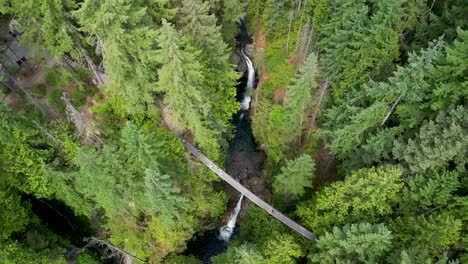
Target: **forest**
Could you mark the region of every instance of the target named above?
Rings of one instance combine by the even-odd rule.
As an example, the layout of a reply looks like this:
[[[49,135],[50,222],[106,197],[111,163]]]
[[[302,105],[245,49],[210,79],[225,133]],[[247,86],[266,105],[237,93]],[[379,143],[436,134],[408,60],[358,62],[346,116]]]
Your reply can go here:
[[[220,264],[369,263],[416,264],[468,263],[468,0],[0,0],[0,264],[117,263]],[[218,176],[221,169],[274,209],[265,211]],[[313,235],[308,239],[272,216],[277,211]],[[208,166],[198,155],[203,155],[217,166]],[[194,145],[197,151],[190,152],[186,144]]]

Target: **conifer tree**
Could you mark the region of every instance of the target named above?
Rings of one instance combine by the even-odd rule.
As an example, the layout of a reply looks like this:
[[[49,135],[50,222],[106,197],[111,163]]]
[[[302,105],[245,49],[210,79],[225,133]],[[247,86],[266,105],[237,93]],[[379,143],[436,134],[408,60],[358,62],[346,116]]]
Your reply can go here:
[[[341,228],[334,227],[332,232],[327,232],[319,238],[314,246],[318,252],[309,253],[309,259],[314,263],[376,263],[381,255],[391,247],[392,241],[392,235],[385,225],[379,224],[360,223],[358,224],[347,224]]]
[[[273,184],[273,188],[275,192],[284,194],[292,196],[296,198],[303,195],[305,192],[305,188],[312,188],[312,179],[314,178],[315,166],[314,162],[309,155],[304,155],[300,156],[293,160],[288,161],[286,165],[281,168],[281,173],[275,176]]]
[[[162,175],[157,169],[147,169],[145,172],[145,194],[149,204],[148,209],[149,214],[159,213],[159,217],[166,225],[170,226],[173,221],[173,217],[178,214],[179,209],[185,210],[188,206],[188,200],[180,195],[180,190],[173,187],[173,183],[171,177],[167,175]]]
[[[2,181],[8,186],[16,188],[24,193],[33,194],[38,197],[46,197],[50,195],[49,184],[43,169],[45,162],[51,155],[51,150],[44,144],[40,140],[37,132],[29,126],[24,118],[16,119],[3,103],[0,103],[0,162],[2,177]]]
[[[159,79],[157,83],[157,91],[164,92],[164,104],[171,111],[172,117],[171,119],[179,129],[188,129],[194,134],[195,139],[202,149],[210,155],[217,157],[219,146],[217,140],[219,132],[212,129],[212,110],[210,102],[204,97],[205,79],[202,72],[206,70],[197,60],[199,51],[191,47],[179,33],[167,22],[163,21],[158,40],[160,49],[158,53],[158,59],[162,66],[158,71]]]
[[[6,0],[6,7],[3,12],[14,14],[16,18],[24,29],[24,33],[20,38],[21,43],[27,46],[44,49],[52,55],[59,57],[72,50],[74,45],[71,35],[73,29],[67,20],[65,13],[65,7],[62,1],[46,0],[42,1],[26,0]]]
[[[306,117],[307,108],[312,104],[314,92],[318,85],[316,80],[318,76],[318,71],[317,58],[315,54],[311,53],[300,70],[300,76],[292,82],[294,84],[287,86],[286,103],[286,112],[284,132],[285,137],[284,141],[288,143],[293,143],[294,140],[300,139],[303,127],[303,123]],[[320,107],[317,104],[316,107]]]
[[[221,29],[217,24],[217,19],[213,14],[209,16],[209,7],[208,3],[201,0],[184,0],[181,9],[181,16],[180,21],[182,25],[181,33],[189,38],[189,43],[193,43],[194,47],[202,51],[197,58],[204,67],[202,74],[205,78],[204,83],[205,88],[204,91],[205,98],[211,102],[214,118],[219,119],[221,122],[214,122],[220,126],[216,128],[225,132],[227,124],[235,112],[239,109],[239,105],[235,101],[235,97],[236,91],[234,87],[237,81],[238,76],[230,62],[230,50],[221,35]]]
[[[336,182],[319,192],[311,205],[304,204],[299,207],[297,212],[302,218],[305,224],[313,229],[318,231],[347,223],[362,221],[373,223],[377,222],[384,217],[393,213],[393,207],[399,199],[399,194],[403,186],[401,178],[402,170],[394,166],[385,166],[383,167],[373,167],[369,169],[365,168],[356,171],[351,175],[347,177],[344,181]]]
[[[346,93],[371,79],[380,81],[391,73],[392,63],[399,56],[398,33],[402,1],[385,1],[375,7],[374,14],[370,13],[369,8],[364,1],[343,1],[331,10],[337,12],[323,28],[324,37],[319,44],[322,51],[321,60],[325,67],[329,72],[329,76],[332,83],[334,100],[341,101]]]
[[[394,76],[389,78],[387,82],[377,82],[371,81],[357,89],[353,89],[347,96],[347,102],[333,107],[326,113],[328,120],[325,126],[330,129],[326,132],[330,137],[329,148],[339,159],[343,160],[346,169],[359,168],[362,164],[370,165],[374,162],[390,159],[393,143],[403,129],[411,129],[421,124],[423,120],[432,114],[430,109],[426,108],[429,104],[423,103],[429,99],[431,87],[426,80],[427,72],[432,69],[436,58],[440,55],[443,43],[440,39],[431,44],[427,50],[423,50],[420,55],[410,54],[409,63],[406,67],[399,67]],[[397,124],[390,127],[384,126],[391,120],[395,120]]]
[[[83,30],[98,38],[101,45],[106,74],[110,82],[106,87],[108,97],[113,101],[116,108],[120,110],[121,114],[144,114],[148,104],[152,104],[153,100],[151,95],[157,78],[155,74],[157,63],[155,56],[155,52],[157,33],[156,28],[157,24],[147,19],[145,1],[120,1],[106,0],[97,2],[93,0],[85,0],[74,14],[79,21]]]
[[[265,33],[268,38],[273,38],[277,35],[282,33],[286,31],[288,13],[287,2],[286,0],[266,0],[265,5],[263,16],[265,27]]]
[[[466,170],[465,165],[467,163],[468,137],[467,131],[468,129],[468,113],[466,107],[460,106],[448,112],[441,112],[435,120],[431,120],[423,125],[414,139],[410,139],[406,142],[396,142],[393,152],[396,158],[403,161],[408,165],[411,172],[418,173],[425,173],[432,170],[442,169],[449,166],[452,161],[458,171],[463,172]]]
[[[233,262],[233,263],[246,264],[258,264],[265,263],[265,259],[254,244],[248,243],[240,245],[230,245],[226,251],[221,254],[215,256],[211,258],[213,264],[221,264]]]

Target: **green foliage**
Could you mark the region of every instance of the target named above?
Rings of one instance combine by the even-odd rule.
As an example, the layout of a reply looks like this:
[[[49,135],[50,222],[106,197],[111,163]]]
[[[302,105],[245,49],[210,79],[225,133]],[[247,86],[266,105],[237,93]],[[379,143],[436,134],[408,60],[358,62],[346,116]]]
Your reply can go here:
[[[15,15],[15,17],[24,29],[24,33],[19,40],[24,46],[44,49],[49,53],[60,58],[65,53],[73,50],[73,41],[71,36],[72,26],[64,17],[65,8],[62,1],[46,0],[39,3],[33,0],[8,0],[3,2],[9,3],[9,8],[5,11]]]
[[[459,179],[459,173],[452,171],[446,171],[439,173],[431,173],[428,175],[416,175],[408,184],[403,193],[405,199],[401,206],[405,206],[413,205],[422,209],[426,210],[431,207],[435,206],[446,205],[451,201],[453,193],[457,190],[460,185]]]
[[[8,238],[12,233],[17,232],[23,229],[30,221],[29,217],[31,213],[29,207],[25,202],[21,202],[21,198],[17,191],[12,188],[6,187],[4,182],[0,182],[0,231],[0,240]]]
[[[54,67],[46,69],[45,75],[45,79],[48,85],[55,87],[60,87],[65,85],[70,81],[72,74],[64,68],[58,66],[54,66]]]
[[[46,95],[47,91],[47,87],[43,84],[38,84],[33,87],[33,89],[34,93],[37,98],[42,98]]]
[[[145,114],[146,106],[152,104],[153,99],[150,93],[154,90],[155,83],[157,79],[156,70],[157,63],[155,54],[157,33],[155,24],[160,24],[159,15],[165,16],[170,14],[166,13],[169,3],[151,1],[150,6],[158,8],[147,12],[147,1],[137,1],[129,0],[119,1],[107,0],[103,1],[85,0],[73,14],[75,18],[79,20],[82,30],[88,32],[94,40],[98,37],[103,49],[103,57],[107,77],[112,81],[112,85],[104,87],[107,96],[121,102],[120,106],[125,114]]]
[[[241,233],[242,237],[246,237],[251,241],[260,244],[268,240],[269,236],[265,236],[265,234],[271,235],[281,233],[286,230],[285,226],[283,225],[277,220],[273,218],[266,212],[262,208],[256,207],[249,207],[246,215],[240,224],[241,226]]]
[[[90,255],[81,253],[81,254],[77,257],[76,264],[97,264],[100,263],[91,256]]]
[[[286,30],[288,13],[287,2],[289,1],[283,0],[276,1],[274,0],[267,0],[265,3],[265,7],[263,17],[264,19],[266,37],[273,38]]]
[[[10,187],[14,187],[23,192],[36,195],[38,197],[44,197],[50,194],[48,188],[48,183],[43,170],[43,166],[51,153],[47,147],[41,147],[37,132],[29,126],[25,120],[20,118],[18,119],[14,118],[11,113],[7,110],[3,104],[0,104],[0,165],[2,168],[2,180]]]
[[[180,190],[172,187],[172,182],[169,175],[161,175],[159,171],[155,170],[145,170],[145,194],[149,203],[148,210],[150,214],[159,213],[159,217],[165,224],[170,225],[172,221],[172,217],[180,210],[184,210],[189,207],[187,198],[180,196]]]
[[[360,223],[358,224],[347,224],[341,228],[334,227],[332,232],[326,232],[319,238],[314,246],[315,252],[309,254],[309,259],[314,263],[377,263],[380,256],[391,247],[392,235],[385,225],[379,224]]]
[[[457,248],[462,246],[461,241],[462,220],[456,218],[450,211],[443,211],[440,213],[436,213],[430,214],[427,218],[423,215],[414,216],[400,217],[391,222],[389,226],[395,238],[394,245],[398,248],[402,248],[415,247],[422,244],[429,252],[432,257],[437,256],[443,253],[449,247]]]
[[[224,252],[211,258],[213,264],[223,264],[227,263],[246,264],[257,264],[266,263],[264,258],[258,250],[254,244],[249,243],[245,243],[241,245],[229,245],[227,250]]]
[[[203,263],[195,257],[191,255],[189,256],[182,255],[170,254],[164,261],[165,264],[198,264]]]
[[[220,33],[220,28],[217,24],[217,20],[215,16],[209,14],[209,7],[208,2],[203,2],[200,0],[185,0],[181,9],[182,16],[180,20],[183,26],[180,33],[189,38],[189,43],[193,43],[194,47],[202,51],[198,59],[205,69],[201,72],[204,77],[205,86],[202,91],[206,99],[210,101],[214,117],[220,120],[218,129],[225,132],[227,124],[233,115],[238,111],[239,105],[235,101],[236,91],[234,87],[239,77],[232,66],[230,60],[230,52]],[[232,1],[224,1],[225,4]],[[233,24],[234,20],[229,22]],[[229,13],[229,10],[224,10]]]
[[[409,167],[410,171],[417,173],[424,173],[428,171],[440,169],[447,167],[452,161],[455,165],[456,169],[461,172],[465,171],[465,164],[467,163],[468,137],[466,132],[468,128],[468,113],[465,107],[460,106],[448,112],[442,112],[437,116],[435,120],[431,120],[422,125],[418,133],[414,139],[410,139],[406,142],[396,142],[393,152],[398,159],[404,161]]]
[[[0,263],[4,263],[7,264],[11,263],[34,264],[62,264],[66,263],[65,259],[55,256],[51,255],[46,252],[38,252],[26,247],[21,246],[20,244],[14,241],[0,241]]]
[[[48,104],[50,105],[59,111],[59,112],[64,113],[65,111],[65,105],[62,99],[61,98],[63,94],[63,91],[61,90],[53,90],[47,98]]]
[[[446,56],[439,59],[435,68],[430,73],[431,78],[435,84],[434,90],[432,92],[432,102],[431,109],[436,110],[442,110],[451,108],[462,103],[468,99],[468,81],[465,79],[468,74],[468,30],[457,29],[459,39],[455,40],[452,45],[446,46],[445,50]]]
[[[352,175],[347,177],[344,181],[336,182],[319,192],[312,205],[301,205],[298,209],[297,213],[306,225],[320,233],[323,229],[329,229],[334,226],[363,221],[374,223],[393,213],[392,207],[398,200],[400,192],[403,186],[401,178],[402,170],[394,166],[385,166],[383,167],[373,167],[369,169],[365,168],[355,171]]]
[[[328,129],[327,133],[330,138],[329,149],[343,162],[347,170],[358,168],[364,165],[370,166],[375,162],[387,161],[391,156],[391,150],[397,136],[406,129],[412,129],[421,123],[431,113],[429,109],[425,108],[423,102],[429,98],[431,88],[425,79],[427,72],[433,68],[434,60],[440,55],[443,42],[439,40],[432,43],[428,49],[422,51],[420,55],[410,54],[409,65],[399,68],[387,82],[377,82],[371,81],[358,89],[353,90],[348,95],[348,102],[330,108],[326,115],[328,120],[325,125]],[[393,115],[390,106],[399,103]],[[383,120],[385,125],[390,124],[388,128],[382,125]],[[388,113],[391,118],[386,120]]]
[[[364,1],[344,1],[335,4],[334,8],[329,12],[333,14],[328,23],[323,26],[322,33],[325,37],[318,43],[322,51],[321,61],[329,73],[328,77],[332,83],[334,100],[338,102],[344,99],[346,93],[371,79],[380,81],[391,73],[393,62],[399,56],[398,34],[402,1],[383,1],[374,7],[372,14]]]
[[[79,84],[78,85],[74,87],[70,95],[70,99],[74,107],[78,109],[85,105],[87,96],[91,96],[95,93],[95,88],[92,86],[87,86]]]
[[[217,141],[220,132],[212,129],[215,125],[211,116],[211,104],[204,99],[204,84],[203,67],[197,60],[199,51],[189,47],[183,48],[183,46],[187,44],[177,31],[168,23],[164,21],[158,39],[160,49],[158,53],[158,60],[163,65],[158,71],[159,79],[157,85],[157,91],[165,92],[164,103],[171,113],[171,119],[174,125],[180,129],[189,129],[193,134],[201,149],[205,151],[208,156],[217,158],[219,155],[219,145]]]
[[[287,162],[286,166],[281,168],[281,174],[275,176],[275,179],[273,184],[273,188],[275,192],[294,196],[294,197],[298,197],[302,196],[305,192],[305,188],[311,188],[315,170],[315,164],[309,155],[301,155],[295,159]]]
[[[294,80],[292,85],[287,86],[286,105],[286,120],[283,124],[287,125],[282,129],[285,131],[286,138],[284,140],[289,144],[291,144],[300,137],[302,132],[304,119],[306,118],[306,110],[312,103],[312,96],[318,85],[316,80],[318,76],[317,56],[313,53],[311,53],[300,70],[300,76],[298,79]],[[288,134],[290,138],[287,138]]]
[[[265,263],[272,264],[292,264],[297,263],[299,258],[305,255],[301,245],[296,242],[293,236],[283,234],[279,234],[270,238],[264,243],[261,251],[265,257]]]

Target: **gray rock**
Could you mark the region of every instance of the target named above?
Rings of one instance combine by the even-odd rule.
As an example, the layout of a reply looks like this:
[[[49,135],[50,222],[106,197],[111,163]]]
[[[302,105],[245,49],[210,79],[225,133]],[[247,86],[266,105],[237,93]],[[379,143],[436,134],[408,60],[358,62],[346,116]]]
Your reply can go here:
[[[254,44],[246,44],[244,50],[247,55],[251,58],[252,58],[254,51]]]

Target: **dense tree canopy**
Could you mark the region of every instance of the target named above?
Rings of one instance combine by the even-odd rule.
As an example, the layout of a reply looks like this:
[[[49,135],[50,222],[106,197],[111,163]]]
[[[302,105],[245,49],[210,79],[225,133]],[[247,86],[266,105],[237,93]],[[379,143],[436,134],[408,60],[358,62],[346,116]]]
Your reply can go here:
[[[463,0],[249,0],[1,0],[0,5],[0,263],[94,263],[107,262],[138,263],[220,263],[468,263],[467,187],[468,179],[468,36],[467,3]],[[237,219],[240,229],[227,244],[218,240],[221,252],[213,253],[203,245],[207,258],[187,247],[205,240],[196,237],[214,234],[230,219],[237,193],[187,151],[181,141],[192,143],[221,168],[223,163],[235,179],[286,216],[311,231],[317,238],[309,241],[253,203],[244,201]],[[245,53],[254,63],[255,77],[249,110],[240,109],[247,72]]]

